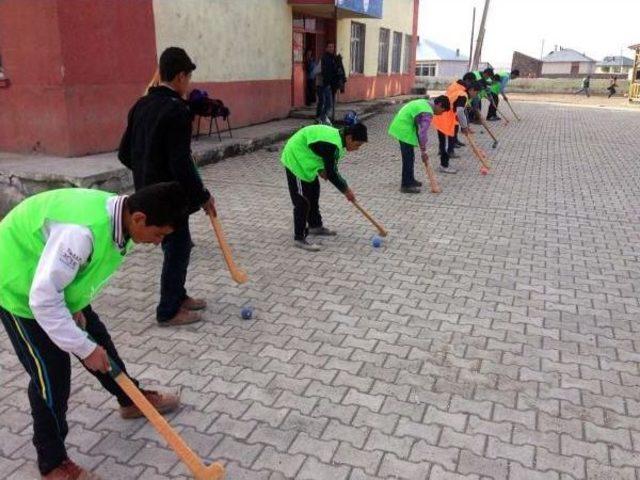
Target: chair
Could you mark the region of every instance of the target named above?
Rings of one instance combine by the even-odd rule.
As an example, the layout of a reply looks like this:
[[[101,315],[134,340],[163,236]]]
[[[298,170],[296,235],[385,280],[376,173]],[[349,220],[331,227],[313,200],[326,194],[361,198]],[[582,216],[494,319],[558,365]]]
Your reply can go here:
[[[221,100],[209,98],[207,92],[195,89],[191,92],[189,98],[189,104],[193,113],[198,116],[197,127],[195,138],[198,138],[200,134],[200,126],[202,117],[209,117],[210,121],[209,125],[208,136],[211,136],[213,123],[215,123],[217,136],[222,142],[220,127],[217,119],[220,118],[227,123],[227,128],[230,138],[233,138],[232,132],[229,119],[231,113],[229,108],[225,106]]]

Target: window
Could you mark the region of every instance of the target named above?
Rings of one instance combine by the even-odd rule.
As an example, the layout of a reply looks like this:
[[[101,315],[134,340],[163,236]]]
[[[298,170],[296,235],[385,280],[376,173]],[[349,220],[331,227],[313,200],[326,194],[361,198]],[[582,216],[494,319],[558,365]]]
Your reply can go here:
[[[400,73],[401,62],[402,56],[402,48],[403,34],[398,32],[393,32],[393,40],[392,63],[392,73]]]
[[[351,73],[364,73],[364,63],[365,41],[365,25],[361,23],[352,22],[351,27],[350,55],[351,61]]]
[[[378,69],[378,73],[387,74],[389,70],[389,53],[390,29],[380,28],[379,41]]]
[[[404,58],[403,70],[401,71],[407,75],[410,71],[411,62],[413,59],[412,42],[412,35],[405,35]]]
[[[436,76],[436,63],[418,62],[416,65],[416,76],[432,76],[430,77]]]

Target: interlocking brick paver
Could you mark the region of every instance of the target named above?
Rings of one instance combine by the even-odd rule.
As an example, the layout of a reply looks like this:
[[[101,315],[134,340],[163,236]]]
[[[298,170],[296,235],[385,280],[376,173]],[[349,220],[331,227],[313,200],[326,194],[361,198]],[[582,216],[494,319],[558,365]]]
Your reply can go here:
[[[444,193],[409,196],[398,193],[401,160],[397,144],[385,135],[391,111],[368,119],[370,143],[347,155],[340,168],[361,201],[390,231],[381,249],[370,247],[372,227],[327,184],[320,199],[325,223],[340,234],[323,242],[324,251],[314,255],[291,248],[291,205],[277,151],[262,150],[201,169],[203,178],[215,194],[236,261],[248,271],[251,281],[238,287],[230,279],[205,215],[194,215],[190,221],[194,243],[188,285],[190,292],[209,301],[203,322],[179,329],[157,329],[154,324],[162,251],[145,245],[136,249],[93,306],[106,322],[130,372],[146,386],[180,389],[185,409],[167,419],[208,462],[220,458],[228,464],[228,477],[264,479],[311,478],[470,480],[640,480],[640,340],[637,266],[640,200],[637,153],[640,149],[640,119],[638,112],[517,103],[523,122],[495,126],[501,145],[491,150],[484,133],[475,138],[491,157],[494,168],[482,177],[467,147],[458,150],[457,175],[439,176]],[[188,473],[147,422],[120,420],[115,402],[86,371],[74,367],[69,413],[71,457],[110,478],[188,479]],[[0,477],[18,480],[36,475],[24,373],[5,334],[0,334],[0,420]],[[249,302],[257,309],[251,323],[239,319],[239,308]],[[429,146],[434,160],[437,141]],[[419,163],[415,174],[425,179]]]

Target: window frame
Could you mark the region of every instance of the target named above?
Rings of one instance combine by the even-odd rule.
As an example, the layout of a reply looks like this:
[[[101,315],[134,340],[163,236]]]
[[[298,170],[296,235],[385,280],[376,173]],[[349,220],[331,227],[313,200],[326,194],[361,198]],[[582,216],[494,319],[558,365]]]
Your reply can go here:
[[[350,49],[350,75],[364,75],[365,53],[366,29],[366,24],[352,21],[351,24]],[[361,34],[361,38],[353,35],[357,33]]]
[[[390,48],[391,30],[387,28],[380,27],[379,31],[378,54],[378,62],[377,73],[387,75],[389,72],[389,60]],[[383,42],[383,33],[386,33],[386,42]]]
[[[393,33],[392,40],[391,68],[391,74],[397,74],[401,73],[402,63],[403,37],[403,33],[394,31]],[[395,41],[399,39],[399,43]]]
[[[404,34],[404,48],[405,52],[404,53],[403,59],[402,74],[409,74],[411,71],[411,64],[413,60],[414,53],[412,48],[413,40],[413,35]]]

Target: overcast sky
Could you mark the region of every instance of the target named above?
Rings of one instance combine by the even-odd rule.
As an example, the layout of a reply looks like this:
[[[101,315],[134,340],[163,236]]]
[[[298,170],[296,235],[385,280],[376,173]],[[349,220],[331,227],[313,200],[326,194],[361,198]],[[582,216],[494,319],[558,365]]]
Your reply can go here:
[[[491,0],[487,23],[482,59],[500,68],[509,67],[514,49],[539,59],[543,40],[545,55],[554,49],[554,44],[575,49],[598,61],[608,55],[621,55],[632,57],[632,51],[625,47],[640,43],[640,0]],[[468,56],[471,27],[472,9],[476,5],[476,37],[485,0],[420,0],[419,34],[422,39],[429,39],[452,49],[460,48]],[[453,19],[463,18],[460,29],[453,26]]]

